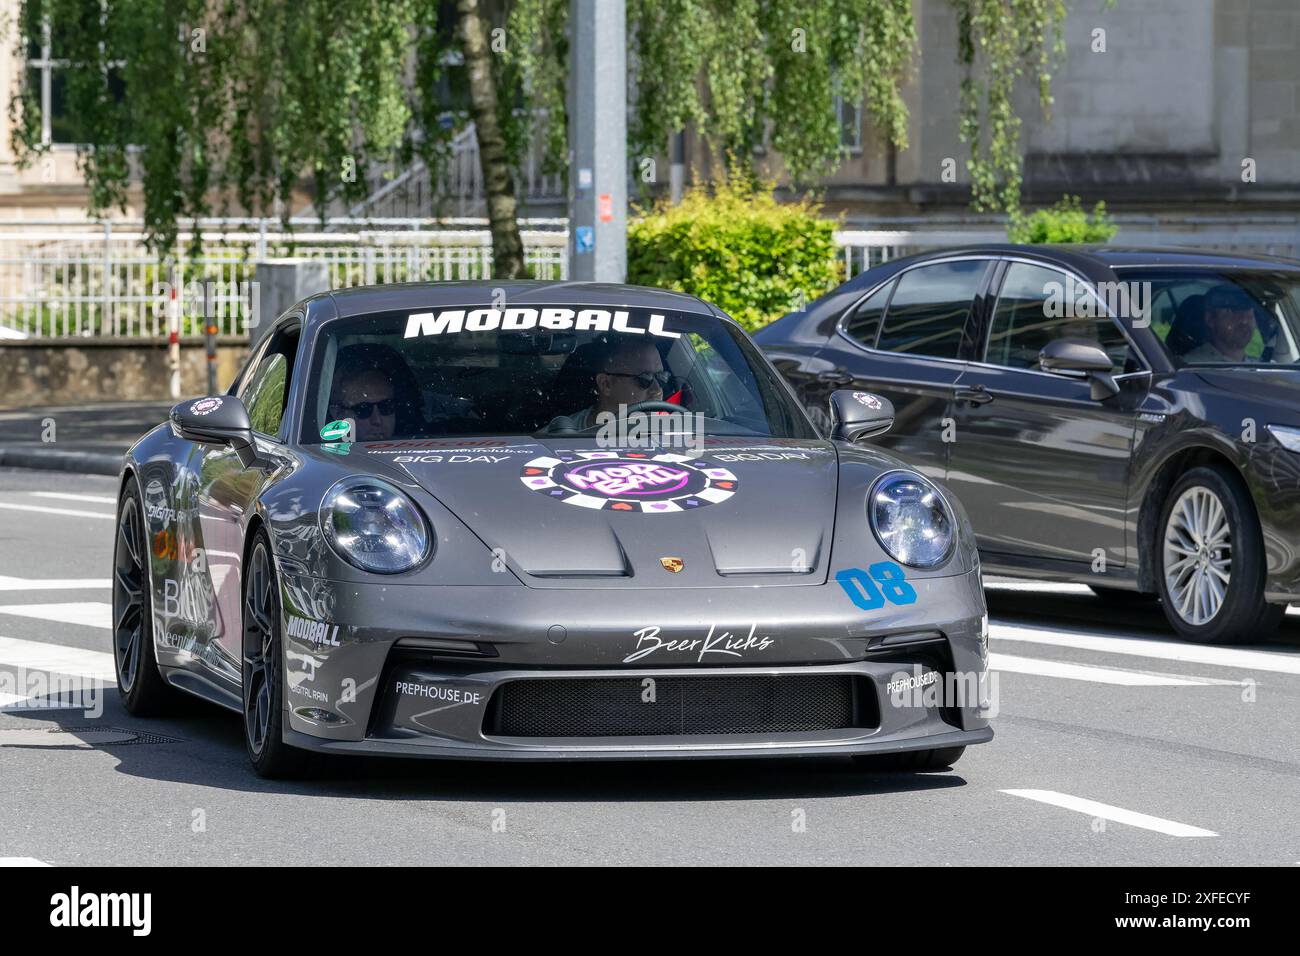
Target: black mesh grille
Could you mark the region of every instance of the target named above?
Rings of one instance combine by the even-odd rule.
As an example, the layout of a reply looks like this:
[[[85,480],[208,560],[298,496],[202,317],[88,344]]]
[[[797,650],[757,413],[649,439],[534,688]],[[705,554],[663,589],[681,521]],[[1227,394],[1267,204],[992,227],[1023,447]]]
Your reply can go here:
[[[587,678],[533,679],[508,682],[496,692],[485,724],[488,734],[523,737],[594,737],[696,734],[766,734],[833,730],[856,726],[854,680],[848,675],[796,675],[788,676],[654,677],[653,701],[644,700],[650,688],[639,678]]]

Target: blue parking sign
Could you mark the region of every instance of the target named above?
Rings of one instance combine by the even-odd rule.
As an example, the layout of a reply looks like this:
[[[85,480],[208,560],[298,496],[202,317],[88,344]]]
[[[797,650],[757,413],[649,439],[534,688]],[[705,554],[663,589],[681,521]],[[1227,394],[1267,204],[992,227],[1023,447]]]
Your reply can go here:
[[[578,226],[575,230],[575,254],[591,253],[594,249],[594,227],[588,226]]]

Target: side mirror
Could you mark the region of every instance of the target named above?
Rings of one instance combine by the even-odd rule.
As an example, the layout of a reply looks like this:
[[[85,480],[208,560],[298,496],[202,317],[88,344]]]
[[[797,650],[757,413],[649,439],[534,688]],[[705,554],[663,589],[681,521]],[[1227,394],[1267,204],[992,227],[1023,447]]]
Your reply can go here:
[[[169,420],[173,433],[182,439],[209,446],[227,446],[234,449],[244,467],[251,467],[259,462],[248,412],[238,397],[223,395],[182,402],[171,409]]]
[[[1101,401],[1118,394],[1120,389],[1111,372],[1112,362],[1108,354],[1095,342],[1073,339],[1058,339],[1048,343],[1039,353],[1039,364],[1043,370],[1060,374],[1080,373],[1089,379],[1091,385],[1090,396],[1094,401]]]
[[[846,389],[841,389],[832,393],[830,401],[833,422],[832,439],[856,443],[885,433],[892,427],[895,413],[892,403],[884,397],[868,392]]]

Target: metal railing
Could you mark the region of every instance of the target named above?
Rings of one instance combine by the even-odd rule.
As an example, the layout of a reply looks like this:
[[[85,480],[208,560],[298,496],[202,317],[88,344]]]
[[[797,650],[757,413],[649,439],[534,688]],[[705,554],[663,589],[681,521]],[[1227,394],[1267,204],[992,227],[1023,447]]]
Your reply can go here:
[[[187,223],[170,258],[145,249],[140,222],[78,223],[35,221],[0,226],[0,339],[42,336],[160,337],[166,335],[169,293],[203,296],[203,309],[183,308],[182,334],[198,334],[206,318],[214,321],[220,334],[243,334],[251,311],[250,287],[258,261],[292,256],[327,261],[332,288],[400,282],[491,279],[492,244],[483,219],[343,218],[330,220],[324,229],[317,219],[294,219],[286,232],[277,219],[208,219]],[[1002,231],[980,223],[965,228],[866,230],[839,230],[834,234],[845,279],[899,256],[941,247],[1006,241]],[[1223,227],[1221,223],[1175,233],[1146,222],[1122,223],[1117,242],[1163,245],[1173,243],[1238,251],[1300,256],[1300,233],[1291,220]],[[530,219],[520,221],[526,262],[535,278],[559,280],[569,277],[568,223],[563,219]],[[197,229],[202,253],[192,258],[184,253]]]
[[[251,289],[257,261],[290,257],[325,260],[333,288],[415,281],[477,280],[492,277],[491,235],[472,221],[335,220],[330,231],[282,231],[277,221],[199,221],[178,237],[177,250],[169,257],[147,251],[138,223],[92,225],[26,224],[23,230],[0,231],[0,338],[90,336],[163,336],[167,330],[167,310],[172,291],[191,300],[202,295],[203,309],[184,308],[182,334],[198,334],[206,318],[214,321],[220,334],[243,334],[252,309]],[[522,223],[525,261],[534,278],[561,279],[568,276],[567,234],[554,219]],[[197,227],[202,251],[196,256],[185,255]],[[305,225],[320,229],[318,220]]]

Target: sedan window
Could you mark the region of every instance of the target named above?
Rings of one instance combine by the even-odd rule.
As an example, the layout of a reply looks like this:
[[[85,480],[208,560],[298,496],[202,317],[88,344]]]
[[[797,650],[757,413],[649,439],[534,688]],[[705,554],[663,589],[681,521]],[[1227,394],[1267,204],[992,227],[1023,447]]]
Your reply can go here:
[[[958,260],[917,267],[902,274],[890,301],[880,334],[877,348],[886,351],[955,359],[959,356],[965,324],[988,263],[988,260]]]
[[[852,308],[846,319],[843,329],[846,334],[868,348],[875,348],[882,318],[895,283],[889,282],[876,290]]]
[[[1114,373],[1123,372],[1129,359],[1129,343],[1110,316],[1088,314],[1103,308],[1089,295],[1086,302],[1081,302],[1083,284],[1056,270],[1014,261],[1008,268],[999,295],[990,329],[986,357],[987,363],[1013,368],[1038,370],[1040,350],[1054,340],[1069,339],[1099,345],[1110,356]]]

